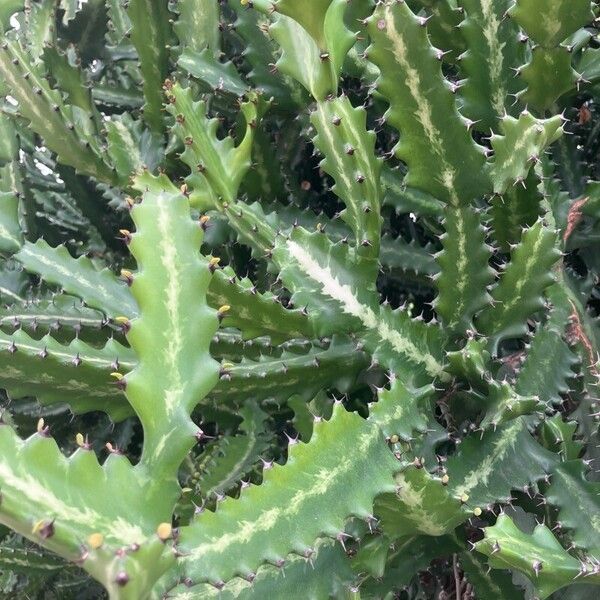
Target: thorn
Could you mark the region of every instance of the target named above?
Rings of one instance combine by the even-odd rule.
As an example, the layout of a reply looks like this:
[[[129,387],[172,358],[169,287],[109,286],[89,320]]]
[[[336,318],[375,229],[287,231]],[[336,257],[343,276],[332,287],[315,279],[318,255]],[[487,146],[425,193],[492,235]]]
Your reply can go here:
[[[288,440],[288,445],[291,446],[297,444],[299,440],[298,436],[297,436],[293,438],[286,433],[288,432],[284,432],[284,433]]]
[[[340,543],[342,546],[344,550],[344,552],[347,552],[347,549],[345,545],[345,540],[352,537],[349,535],[342,531],[337,534],[336,538]]]
[[[263,464],[263,470],[268,470],[272,468],[273,468],[274,462],[273,460],[269,461],[265,460],[266,459],[261,458],[261,460]]]
[[[210,436],[206,434],[203,430],[199,428],[197,432],[195,434],[195,439],[196,439],[198,443],[202,442],[208,439],[214,439],[214,436]]]

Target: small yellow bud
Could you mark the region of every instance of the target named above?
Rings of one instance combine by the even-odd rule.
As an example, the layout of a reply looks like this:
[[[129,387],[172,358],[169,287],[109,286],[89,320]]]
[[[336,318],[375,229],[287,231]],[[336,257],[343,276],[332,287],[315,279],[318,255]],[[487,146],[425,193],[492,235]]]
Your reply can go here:
[[[130,271],[126,269],[122,269],[121,271],[121,275],[123,278],[130,279],[133,277],[133,273]]]
[[[158,536],[162,541],[166,541],[170,537],[172,533],[172,527],[170,523],[165,522],[160,524],[157,528],[156,532]]]
[[[40,520],[34,524],[32,529],[32,533],[38,535],[44,539],[48,539],[54,535],[54,520]]]
[[[122,380],[124,376],[121,373],[117,372],[114,372],[110,373],[110,376],[114,378],[118,381],[120,381]]]
[[[46,523],[46,521],[44,520],[39,520],[33,525],[32,529],[32,533],[35,534],[39,532],[44,526]]]
[[[221,260],[219,257],[212,257],[209,261],[209,263],[211,266],[215,266],[219,264]]]
[[[442,478],[441,479],[442,484],[444,485],[448,485],[449,481],[450,478],[449,478],[448,474],[444,474]]]
[[[92,533],[88,538],[88,545],[89,545],[91,549],[95,550],[99,548],[103,545],[104,539],[103,535],[100,533]]]
[[[43,418],[41,418],[38,420],[37,427],[37,432],[40,433],[44,430],[45,424],[45,422]]]
[[[463,504],[464,503],[468,502],[469,498],[469,496],[465,493],[461,495],[460,500]]]
[[[121,324],[125,324],[129,323],[129,319],[127,317],[123,316],[118,316],[114,319],[117,323]]]
[[[249,1],[250,0],[240,0],[240,4],[243,6],[244,6],[248,5]]]
[[[395,444],[399,442],[399,436],[395,434],[390,437],[390,442],[393,444]]]
[[[482,509],[478,507],[476,507],[473,511],[474,516],[478,517],[481,516],[482,512]]]
[[[207,223],[210,219],[211,217],[207,215],[204,215],[200,217],[199,221],[201,225],[203,225]]]
[[[77,433],[76,436],[76,442],[79,447],[83,447],[85,443],[84,437],[83,434],[79,433]]]
[[[230,362],[223,362],[222,364],[221,362],[221,367],[223,370],[227,370],[232,368],[235,367],[235,364]]]
[[[127,237],[131,235],[131,233],[129,230],[125,229],[120,229],[119,232],[122,236]]]
[[[219,316],[223,315],[228,312],[231,308],[230,305],[223,305],[217,310]]]

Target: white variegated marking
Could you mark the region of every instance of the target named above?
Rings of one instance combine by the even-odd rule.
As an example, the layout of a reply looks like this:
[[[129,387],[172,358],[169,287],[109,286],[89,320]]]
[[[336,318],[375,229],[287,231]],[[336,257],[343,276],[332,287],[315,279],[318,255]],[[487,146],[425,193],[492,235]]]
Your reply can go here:
[[[538,268],[538,261],[540,257],[540,249],[544,241],[543,230],[540,230],[539,234],[536,239],[530,253],[526,257],[522,276],[518,278],[512,289],[512,293],[500,304],[494,308],[497,322],[501,322],[506,315],[510,315],[511,310],[522,302],[522,298],[526,287],[529,286],[534,273]]]
[[[111,369],[113,364],[114,358],[109,359],[105,357],[95,356],[92,354],[86,354],[79,352],[81,360],[87,364],[91,364],[103,369]],[[73,351],[68,351],[69,347],[62,347],[56,342],[47,348],[52,357],[60,360],[66,362],[72,361],[76,353]],[[20,339],[16,344],[17,348],[33,355],[37,355],[40,351],[40,345],[34,345],[28,344]],[[12,347],[13,339],[0,339],[0,349]],[[130,369],[134,367],[135,363],[131,361],[126,361],[119,359],[119,364],[123,367]],[[90,352],[95,351],[91,347]]]
[[[540,151],[547,142],[546,136],[540,135],[539,124],[535,123],[521,132],[516,140],[511,140],[513,144],[510,150],[510,155],[505,157],[503,163],[499,165],[502,171],[506,174],[504,178],[509,178],[514,177],[514,172],[519,173],[526,170],[526,161],[534,154]]]
[[[52,272],[61,276],[54,275],[57,280],[63,279],[71,282],[74,278],[73,270],[59,262],[62,258],[57,261],[53,260],[42,253],[38,253],[35,245],[30,244],[21,251],[24,256],[34,259],[46,267]],[[112,295],[109,291],[103,284],[100,277],[96,277],[92,279],[88,279],[77,277],[77,286],[81,289],[87,290],[94,296],[99,294],[110,302]],[[70,261],[74,260],[69,256]]]
[[[547,36],[553,39],[559,32],[561,27],[562,21],[560,17],[560,10],[562,3],[557,0],[550,2],[544,2],[544,10],[540,10],[538,16],[541,20],[541,22]]]
[[[318,133],[326,144],[323,148],[325,154],[326,162],[331,161],[329,174],[335,179],[337,187],[341,188],[335,190],[350,211],[352,222],[351,226],[358,238],[362,228],[360,208],[358,204],[360,197],[355,195],[353,191],[354,184],[350,176],[349,170],[345,168],[343,157],[339,154],[343,151],[343,141],[335,138],[332,129],[331,122],[327,122],[325,110],[319,105],[316,113],[319,124]],[[344,120],[344,127],[346,121],[351,121],[350,117]],[[330,151],[327,153],[327,145]]]
[[[340,460],[336,466],[330,469],[322,468],[314,475],[310,487],[294,490],[292,498],[288,501],[270,509],[263,510],[258,517],[253,520],[242,521],[235,531],[214,536],[193,548],[183,560],[190,561],[202,560],[206,555],[216,555],[227,552],[228,548],[250,542],[257,533],[272,530],[282,521],[293,520],[300,514],[307,502],[318,497],[326,497],[330,490],[346,475],[351,473],[357,462],[349,457]],[[359,442],[359,451],[361,456],[367,454],[371,446],[381,441],[381,434],[378,428],[373,427],[371,431],[361,435]]]
[[[168,414],[172,415],[180,404],[184,391],[184,385],[180,369],[180,360],[183,350],[183,331],[184,325],[181,318],[185,311],[184,307],[180,306],[180,296],[183,283],[180,260],[177,253],[177,244],[172,241],[172,232],[176,230],[171,218],[171,212],[168,207],[168,201],[174,201],[170,198],[160,198],[157,203],[158,211],[157,219],[160,235],[159,245],[166,282],[164,293],[166,310],[168,316],[164,334],[166,344],[164,372],[169,382],[164,393],[165,406]]]
[[[21,245],[21,240],[17,237],[7,228],[0,222],[0,238],[7,240],[9,240],[19,246]]]
[[[454,306],[451,306],[451,313],[448,317],[448,327],[455,327],[464,315],[467,295],[468,291],[468,283],[467,278],[469,258],[467,251],[467,235],[474,235],[474,232],[466,232],[464,215],[461,209],[457,209],[453,211],[456,221],[455,220],[456,231],[448,242],[455,243],[454,249],[456,249],[457,257],[455,268],[458,276],[452,281],[450,293],[455,302]]]
[[[84,526],[90,531],[100,531],[107,537],[115,539],[124,544],[141,543],[145,541],[146,537],[140,527],[126,521],[122,518],[112,519],[93,510],[88,506],[81,508],[70,504],[55,495],[53,491],[44,486],[39,479],[22,472],[15,473],[10,465],[0,460],[0,479],[3,489],[7,492],[11,488],[25,501],[45,512],[42,516],[55,517],[64,521]]]
[[[515,420],[504,430],[501,437],[495,442],[493,452],[490,452],[477,468],[467,474],[462,484],[457,489],[457,496],[467,495],[479,485],[487,485],[496,465],[503,460],[507,452],[514,448],[514,445],[523,426],[520,420]]]
[[[424,492],[426,488],[417,489],[405,478],[403,474],[396,475],[396,482],[400,490],[398,494],[399,499],[405,504],[408,510],[400,509],[404,517],[417,525],[418,530],[428,535],[439,536],[446,532],[445,526],[433,520],[427,510],[423,508],[425,501]]]
[[[504,85],[503,68],[504,59],[503,50],[506,44],[500,42],[499,32],[500,26],[500,20],[494,8],[494,0],[481,0],[481,9],[482,17],[481,21],[482,31],[488,47],[488,57],[486,63],[489,70],[489,74],[492,94],[491,101],[491,105],[498,116],[504,114],[505,100],[507,92]]]
[[[13,291],[6,287],[2,286],[0,286],[0,294],[8,298],[12,298],[14,300],[18,302],[22,302],[26,299],[22,297],[17,294]]]
[[[290,254],[304,273],[319,284],[323,294],[337,301],[344,312],[358,318],[366,328],[375,331],[381,340],[389,343],[395,352],[409,357],[416,362],[423,363],[430,374],[437,375],[442,371],[442,365],[430,354],[424,352],[420,349],[410,340],[403,336],[375,313],[369,306],[362,304],[354,294],[350,286],[339,282],[328,266],[321,266],[307,250],[292,240],[288,240],[287,247]]]
[[[302,26],[292,19],[280,14],[277,19],[277,23],[281,23],[284,29],[281,33],[277,32],[276,35],[277,39],[283,48],[286,59],[291,63],[293,63],[299,74],[305,78],[305,82],[310,91],[314,91],[321,75],[319,67],[320,63],[319,51],[314,41]]]
[[[390,41],[393,54],[405,75],[405,85],[409,91],[416,105],[413,115],[416,121],[420,123],[431,148],[440,161],[441,176],[439,180],[445,189],[452,204],[456,206],[460,204],[455,185],[456,171],[448,160],[441,133],[434,124],[433,109],[424,92],[420,73],[413,65],[408,56],[408,49],[402,35],[396,28],[395,18],[393,12],[393,2],[385,6],[386,28],[387,37]]]
[[[141,169],[143,166],[141,159],[138,145],[133,138],[129,129],[119,120],[112,120],[111,123],[116,130],[120,138],[129,159],[133,161],[133,171],[135,172]]]

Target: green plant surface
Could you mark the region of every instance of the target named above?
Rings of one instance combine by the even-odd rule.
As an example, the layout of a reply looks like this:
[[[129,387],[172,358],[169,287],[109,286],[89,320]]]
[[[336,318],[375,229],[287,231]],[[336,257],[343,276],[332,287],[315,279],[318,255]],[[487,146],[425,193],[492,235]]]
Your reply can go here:
[[[599,540],[598,536],[599,526],[595,517],[595,510],[597,498],[600,491],[600,483],[588,481],[583,463],[575,459],[560,464],[553,472],[552,483],[548,491],[548,501],[553,505],[559,507],[559,519],[562,527],[571,530],[571,536],[575,545],[594,556],[598,555],[599,547]]]
[[[2,206],[0,226],[0,249],[4,252],[13,252],[19,249],[23,242],[21,229],[18,218],[18,212],[19,204],[17,196],[13,193],[2,192],[0,195],[0,202]]]
[[[336,183],[332,189],[346,205],[346,209],[341,213],[341,217],[348,225],[354,233],[356,246],[368,246],[370,254],[377,256],[379,252],[381,193],[379,183],[380,164],[374,155],[375,137],[373,132],[366,131],[366,110],[354,109],[347,98],[340,97],[327,101],[318,103],[316,109],[311,116],[311,121],[318,133],[313,142],[325,157],[319,166],[334,178]]]
[[[191,525],[180,532],[179,547],[184,556],[182,564],[185,574],[195,580],[200,579],[214,583],[254,573],[261,563],[282,561],[291,551],[309,557],[313,552],[311,545],[318,536],[324,534],[334,537],[343,532],[344,522],[350,516],[369,517],[373,500],[377,494],[394,489],[393,474],[400,466],[385,446],[381,432],[376,425],[367,423],[338,404],[330,421],[316,422],[309,444],[297,443],[291,445],[286,465],[282,467],[276,465],[265,473],[262,485],[249,487],[238,500],[225,499],[215,513],[206,512],[196,518]],[[353,487],[361,490],[359,494],[347,495],[346,490]],[[353,449],[344,446],[344,440],[351,440]],[[269,490],[276,490],[285,497],[278,497]],[[311,520],[302,519],[303,515],[311,515]]]
[[[511,259],[496,285],[491,291],[492,302],[479,315],[476,325],[480,332],[489,336],[491,350],[495,354],[499,340],[516,336],[526,332],[526,319],[542,307],[544,302],[542,292],[554,281],[550,269],[560,256],[560,252],[556,247],[556,233],[543,225],[542,220],[538,222],[523,232],[521,240],[511,254]],[[529,281],[526,288],[518,282]]]
[[[531,169],[527,177],[521,183],[509,186],[505,193],[497,195],[492,198],[489,212],[490,222],[493,233],[494,239],[504,253],[509,253],[512,245],[518,243],[521,235],[521,227],[526,226],[532,226],[537,220],[541,213],[541,207],[542,195],[538,189],[539,181],[534,169]]]
[[[325,65],[329,64],[331,81],[337,81],[345,56],[354,43],[355,39],[353,34],[346,27],[344,19],[345,6],[343,0],[317,0],[311,8],[311,11],[305,11],[296,3],[290,0],[278,0],[275,5],[276,11],[290,18],[301,26],[308,33],[315,43],[319,51],[319,58]],[[256,4],[260,7],[263,2],[259,0]]]
[[[47,144],[58,152],[63,163],[73,167],[78,171],[109,183],[115,183],[115,178],[110,166],[105,163],[99,155],[99,144],[95,138],[81,129],[86,125],[76,107],[69,107],[63,103],[61,96],[56,90],[51,89],[40,67],[32,63],[30,59],[17,42],[4,41],[0,53],[0,70],[15,99],[19,104],[19,109],[25,119],[29,121],[32,129],[42,137]]]
[[[214,495],[222,495],[233,489],[251,470],[259,461],[260,456],[269,448],[269,442],[265,420],[269,416],[255,404],[249,404],[241,410],[242,423],[240,427],[241,434],[233,437],[227,437],[217,441],[210,449],[206,448],[200,457],[196,466],[199,477],[194,483],[196,493],[200,498],[210,498]],[[194,503],[199,503],[197,498],[193,498]]]
[[[488,566],[483,564],[475,558],[471,552],[464,552],[460,554],[460,560],[459,565],[463,570],[467,580],[473,586],[475,593],[485,598],[501,600],[508,598],[521,599],[525,597],[523,592],[512,582],[512,578],[509,571],[495,570],[490,570]]]
[[[440,269],[435,281],[439,293],[435,302],[436,311],[448,331],[464,334],[468,330],[473,328],[473,316],[491,301],[486,289],[493,283],[494,272],[488,265],[491,252],[485,241],[485,232],[478,213],[470,207],[447,208],[444,223],[445,233],[442,237],[443,251],[435,257]]]
[[[156,3],[140,0],[6,0],[0,6],[0,598],[19,600],[166,600],[241,599],[435,600],[520,599],[584,600],[598,597],[600,414],[600,117],[597,3],[586,0],[184,0]]]
[[[396,482],[399,490],[393,495],[389,494],[381,496],[377,501],[375,506],[377,514],[380,516],[383,528],[393,538],[398,538],[416,533],[420,533],[430,536],[440,536],[452,531],[463,521],[467,518],[468,513],[459,497],[453,497],[443,483],[441,477],[432,476],[422,468],[411,466],[405,471],[396,476]]]
[[[279,595],[287,597],[301,597],[313,600],[331,596],[344,597],[349,591],[354,575],[340,545],[329,542],[321,542],[316,545],[314,557],[309,561],[300,556],[291,557],[284,570],[270,565],[259,568],[253,582],[246,582],[239,579],[226,584],[221,590],[209,584],[202,584],[190,587],[182,585],[169,590],[169,597],[178,600],[192,600],[196,598],[242,599],[260,597],[273,597]]]
[[[512,70],[520,66],[524,58],[523,46],[514,42],[520,33],[515,20],[505,18],[506,11],[513,5],[509,0],[492,1],[484,0],[461,0],[458,4],[465,10],[465,19],[460,24],[460,30],[465,40],[467,49],[461,58],[461,63],[468,78],[461,91],[465,101],[463,112],[470,119],[477,122],[475,126],[484,131],[495,129],[497,122],[510,108],[510,97],[519,91],[520,85]]]
[[[162,133],[163,127],[162,106],[163,102],[161,89],[162,84],[168,73],[169,64],[168,45],[172,36],[167,5],[163,3],[159,5],[148,4],[147,0],[133,0],[128,3],[127,14],[131,23],[130,38],[137,52],[143,83],[143,89],[145,101],[144,110],[145,119],[152,130],[158,134]]]
[[[219,120],[207,118],[205,103],[193,101],[191,88],[184,88],[176,84],[167,90],[171,99],[168,109],[176,118],[175,132],[184,142],[186,148],[180,159],[190,167],[192,174],[188,179],[190,185],[193,189],[208,186],[212,194],[212,200],[216,207],[226,208],[225,204],[234,202],[242,179],[250,166],[251,149],[254,136],[253,131],[257,114],[255,103],[251,102],[245,103],[243,113],[247,123],[245,138],[236,147],[232,138],[228,137],[218,139],[216,133]]]
[[[524,419],[521,417],[491,431],[486,432],[482,436],[475,433],[466,438],[461,445],[459,452],[448,460],[447,467],[449,478],[448,489],[459,497],[466,497],[468,504],[474,508],[486,506],[504,498],[508,499],[512,489],[522,489],[543,478],[551,472],[556,462],[556,457],[540,445],[528,432]],[[477,443],[478,437],[482,443]]]
[[[396,156],[407,163],[409,170],[405,182],[409,185],[431,194],[455,207],[468,202],[488,187],[488,181],[482,169],[485,160],[482,149],[477,147],[469,134],[467,126],[458,113],[453,95],[441,72],[436,50],[430,45],[426,31],[406,3],[388,1],[381,4],[370,19],[369,28],[372,44],[368,51],[369,59],[379,67],[381,75],[378,81],[378,90],[391,103],[386,120],[401,132],[401,140],[394,150]],[[432,173],[440,173],[435,177],[430,177]]]
[[[490,565],[494,568],[514,568],[524,573],[532,582],[540,598],[547,598],[555,591],[571,583],[577,576],[585,574],[588,582],[592,583],[599,578],[592,564],[585,559],[579,560],[567,553],[549,529],[544,525],[538,525],[531,535],[522,533],[508,515],[501,515],[494,526],[486,529],[486,538],[476,545],[477,550],[488,556]]]
[[[532,0],[517,0],[511,8],[509,14],[528,34],[536,44],[546,47],[556,46],[580,28],[590,22],[593,17],[591,2],[587,0],[577,0],[570,2],[563,0],[545,0],[541,3],[537,3]],[[544,16],[540,19],[540,13],[543,9]]]
[[[587,0],[568,2],[564,0],[547,0],[540,6],[530,0],[518,0],[510,8],[508,13],[533,41],[530,61],[518,71],[527,86],[521,93],[521,100],[534,107],[541,112],[552,107],[557,99],[570,90],[580,81],[580,75],[571,67],[571,57],[567,39],[574,35],[580,27],[590,22],[594,17],[592,3]]]
[[[393,376],[389,388],[379,390],[377,403],[370,406],[369,418],[379,426],[386,438],[390,439],[394,436],[408,441],[412,439],[413,432],[424,433],[427,429],[427,422],[425,408],[434,390],[430,385],[417,389],[413,386],[407,384]]]
[[[566,47],[560,46],[550,49],[539,46],[533,48],[531,61],[521,69],[520,74],[527,86],[520,98],[523,102],[534,107],[541,112],[549,108],[564,94],[573,88],[579,80],[579,75],[571,66],[571,55]]]
[[[180,41],[181,45],[188,49],[199,52],[207,48],[213,56],[218,57],[221,47],[219,27],[220,11],[217,3],[206,3],[199,0],[181,0],[174,5],[173,10],[179,16],[173,25],[173,29]]]
[[[491,170],[491,175],[495,194],[502,194],[512,185],[519,181],[524,180],[531,166],[532,161],[536,161],[544,150],[562,134],[562,120],[559,116],[546,120],[535,119],[529,112],[525,111],[520,114],[518,119],[508,116],[502,119],[500,125],[502,135],[492,137],[491,142],[495,152]]]
[[[233,94],[237,96],[242,96],[247,89],[244,83],[240,78],[233,64],[223,64],[215,61],[208,47],[199,52],[186,48],[179,58],[178,63],[180,67],[186,71],[192,76],[201,81],[208,86]]]
[[[156,529],[169,515],[169,499],[161,494],[151,498],[140,512],[140,503],[144,497],[148,499],[144,476],[133,468],[126,457],[112,454],[104,466],[99,465],[93,451],[81,447],[68,460],[59,450],[54,440],[44,433],[43,424],[40,432],[23,442],[12,429],[5,425],[0,428],[0,443],[2,450],[2,487],[3,501],[0,510],[0,520],[21,534],[74,561],[81,561],[82,566],[99,579],[110,589],[119,589],[115,579],[122,569],[128,569],[132,579],[132,584],[124,597],[133,598],[138,594],[145,594],[152,583],[144,565],[151,565],[160,572],[151,574],[155,578],[170,561],[164,545],[156,534]],[[134,543],[140,547],[133,555],[114,553],[120,547],[126,548]],[[65,495],[64,481],[75,483]],[[112,493],[106,494],[108,480],[114,487]],[[94,548],[97,544],[94,534],[101,546]]]
[[[144,453],[139,468],[171,475],[193,445],[198,429],[189,416],[197,402],[213,388],[218,379],[218,364],[209,356],[209,344],[218,326],[216,312],[208,307],[205,299],[211,276],[208,261],[197,254],[202,240],[202,230],[191,221],[188,202],[166,177],[154,178],[144,174],[136,180],[137,187],[143,190],[142,201],[132,209],[132,217],[137,228],[129,243],[129,248],[137,263],[138,268],[131,284],[131,291],[140,308],[140,316],[132,321],[126,337],[139,361],[134,370],[124,377],[128,400],[141,420],[145,434]],[[195,315],[183,317],[182,306],[195,306]],[[196,367],[199,361],[203,365],[200,371]],[[156,352],[161,345],[165,352]],[[158,243],[160,252],[153,251]]]
[[[137,314],[137,307],[127,288],[125,281],[119,282],[115,275],[107,269],[99,270],[89,258],[82,256],[75,261],[65,246],[53,248],[42,239],[34,244],[26,243],[14,257],[29,271],[38,274],[45,282],[59,286],[65,292],[82,299],[86,305],[101,311],[109,318],[120,316],[130,317]]]
[[[135,364],[135,357],[129,349],[112,340],[100,349],[93,347],[78,339],[65,346],[48,334],[39,340],[31,337],[23,331],[18,330],[10,335],[0,332],[0,351],[9,358],[5,359],[0,382],[11,398],[16,399],[34,395],[42,405],[67,403],[74,413],[102,410],[118,421],[132,414],[129,405],[124,401],[122,392],[115,386],[110,374],[118,369],[131,369]]]

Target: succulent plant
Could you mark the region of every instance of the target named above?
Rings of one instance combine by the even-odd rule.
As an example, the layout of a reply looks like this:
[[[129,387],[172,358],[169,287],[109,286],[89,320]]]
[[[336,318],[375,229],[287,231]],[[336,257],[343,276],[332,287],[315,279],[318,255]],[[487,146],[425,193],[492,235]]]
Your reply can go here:
[[[110,598],[115,600],[233,598],[492,599],[597,597],[600,578],[599,388],[600,152],[600,48],[596,2],[583,0],[179,0],[169,2],[130,0],[6,0],[0,3],[0,260],[0,596],[8,598]]]

